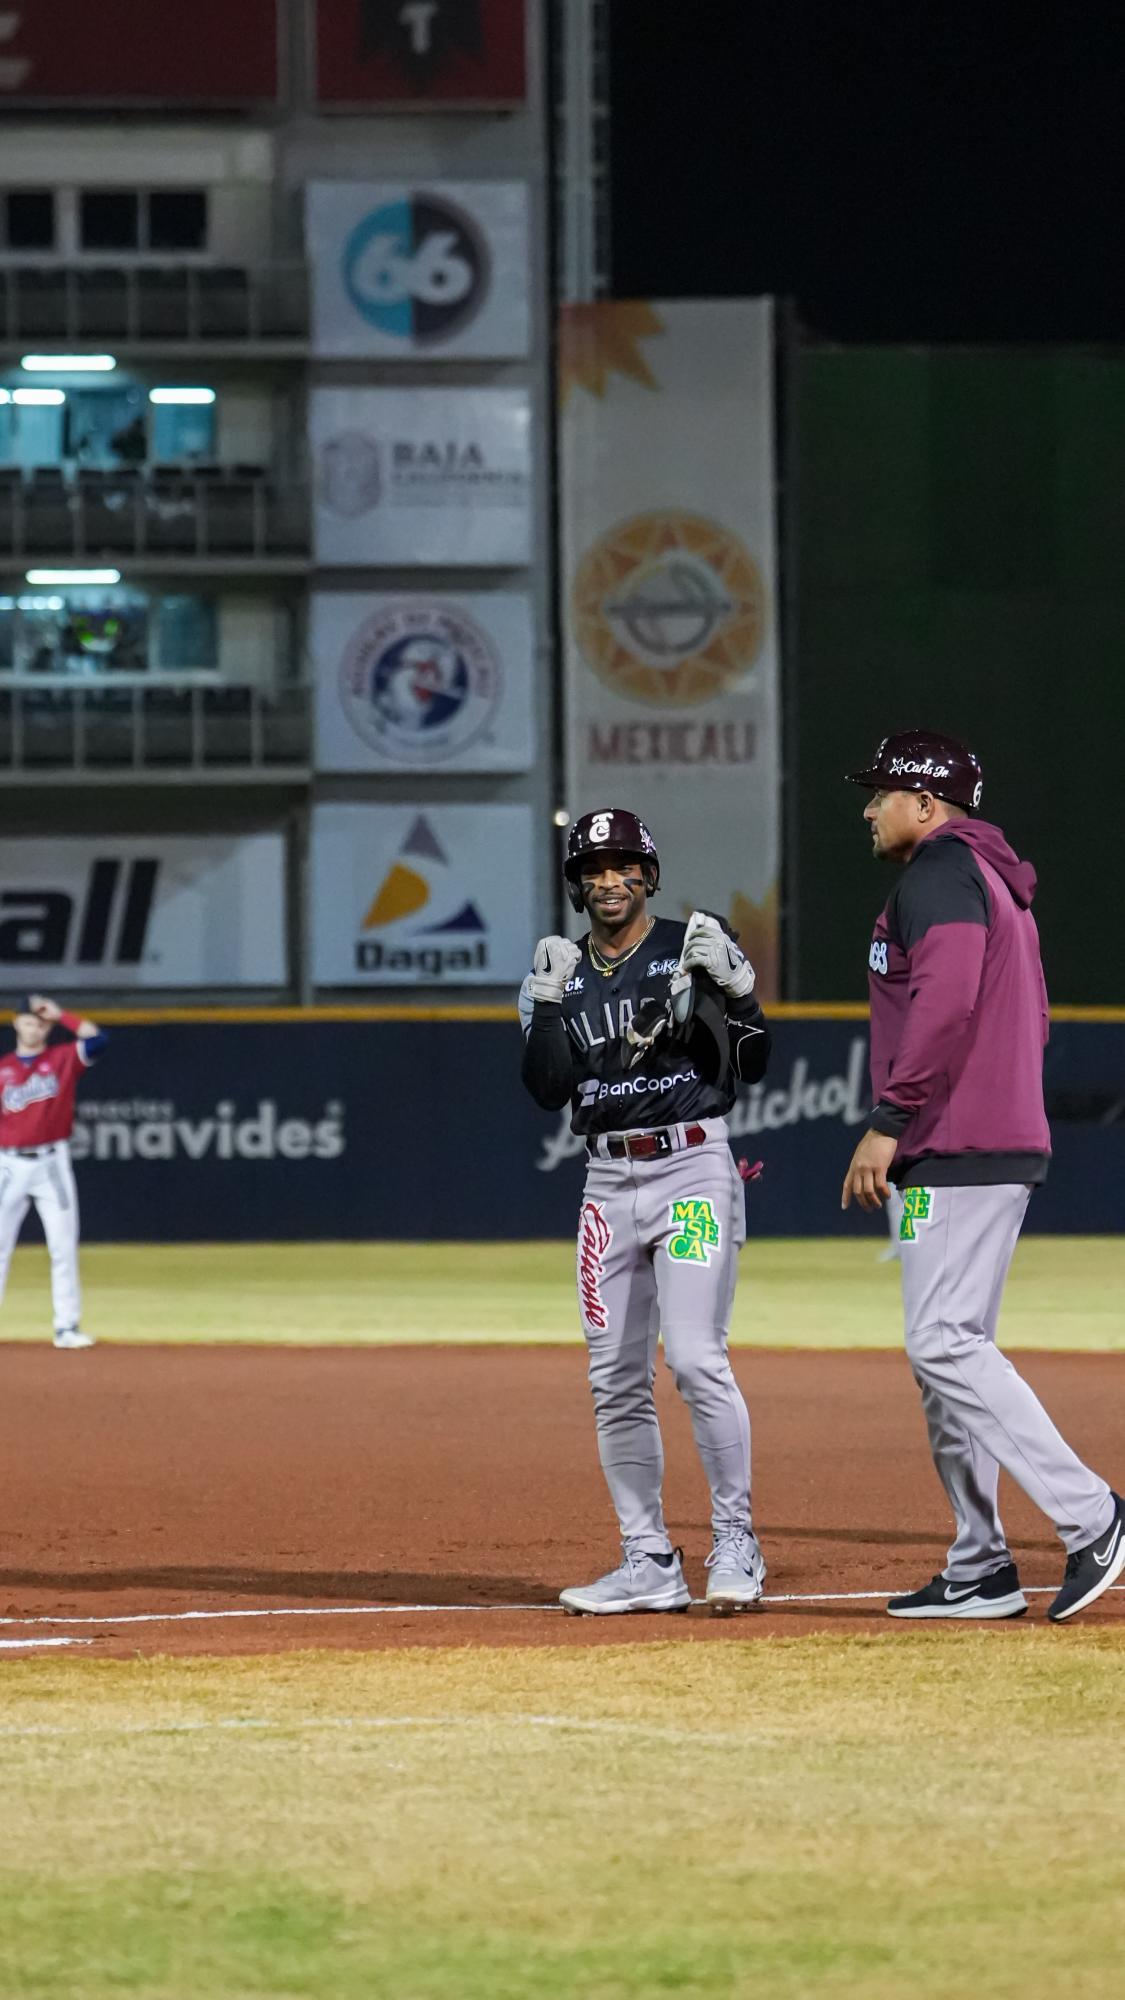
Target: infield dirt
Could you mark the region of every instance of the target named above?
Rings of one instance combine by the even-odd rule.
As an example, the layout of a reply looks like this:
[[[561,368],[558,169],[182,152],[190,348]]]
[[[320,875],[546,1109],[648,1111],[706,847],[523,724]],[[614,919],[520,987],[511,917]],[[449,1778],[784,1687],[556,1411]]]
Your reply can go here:
[[[550,1348],[100,1348],[74,1356],[17,1345],[0,1351],[5,1387],[0,1425],[6,1491],[0,1637],[81,1636],[84,1654],[254,1653],[318,1646],[593,1644],[887,1630],[881,1602],[778,1603],[726,1624],[697,1609],[679,1618],[565,1619],[554,1605],[559,1588],[594,1575],[616,1560],[616,1535],[599,1470],[582,1351]],[[754,1418],[755,1517],[770,1568],[766,1599],[912,1588],[940,1566],[949,1532],[944,1500],[929,1461],[915,1387],[902,1356],[875,1352],[848,1355],[740,1350],[732,1358]],[[1023,1357],[1019,1363],[1075,1446],[1119,1485],[1125,1476],[1125,1354]],[[685,1413],[661,1369],[657,1389],[667,1448],[666,1512],[672,1535],[685,1546],[689,1582],[701,1594],[709,1539],[706,1492]],[[1004,1512],[1026,1586],[1056,1586],[1063,1559],[1051,1529],[1016,1489],[1008,1488]],[[1082,1625],[1122,1626],[1125,1596],[1114,1592]],[[1029,1618],[995,1636],[1002,1642],[1043,1621],[1042,1597]],[[300,1615],[243,1619],[185,1615],[269,1610]]]

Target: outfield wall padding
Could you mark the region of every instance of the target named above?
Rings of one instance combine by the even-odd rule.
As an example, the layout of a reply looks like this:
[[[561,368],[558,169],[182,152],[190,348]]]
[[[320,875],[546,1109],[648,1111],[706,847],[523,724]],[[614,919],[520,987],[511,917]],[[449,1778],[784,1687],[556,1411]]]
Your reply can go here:
[[[84,1237],[104,1241],[565,1238],[573,1234],[584,1156],[562,1116],[540,1113],[519,1084],[520,1034],[514,1020],[325,1021],[313,1020],[115,1025],[101,1060],[83,1083],[75,1150]],[[839,1212],[839,1187],[868,1104],[864,1021],[787,1019],[777,1023],[769,1077],[740,1096],[732,1120],[734,1154],[765,1162],[763,1177],[747,1191],[749,1226],[754,1235],[822,1235],[878,1231],[882,1220]],[[1045,1067],[1056,1154],[1048,1184],[1032,1201],[1029,1228],[1064,1233],[1116,1232],[1125,1227],[1125,1025],[1063,1022],[1054,1031]]]

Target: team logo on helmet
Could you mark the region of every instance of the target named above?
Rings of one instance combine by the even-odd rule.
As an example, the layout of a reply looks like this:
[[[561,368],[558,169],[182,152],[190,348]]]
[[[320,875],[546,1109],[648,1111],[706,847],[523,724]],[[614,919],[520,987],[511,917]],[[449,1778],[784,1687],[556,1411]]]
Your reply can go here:
[[[451,757],[478,738],[493,720],[502,690],[500,661],[488,638],[464,611],[423,601],[398,602],[363,621],[346,649],[339,673],[339,695],[350,724],[360,738],[380,752],[407,762],[427,763]]]
[[[868,768],[848,774],[852,782],[876,789],[891,788],[919,791],[930,789],[938,796],[972,811],[978,810],[984,790],[980,763],[974,752],[957,739],[923,729],[912,729],[883,737]]]
[[[896,755],[889,760],[888,776],[930,777],[936,780],[947,779],[952,775],[951,768],[948,764],[928,756],[923,759],[917,759]]]
[[[719,524],[701,515],[663,510],[633,517],[602,535],[580,562],[572,591],[572,614],[576,639],[591,669],[615,692],[656,707],[682,707],[704,702],[750,672],[761,648],[766,626],[767,593],[759,566],[744,545]]]

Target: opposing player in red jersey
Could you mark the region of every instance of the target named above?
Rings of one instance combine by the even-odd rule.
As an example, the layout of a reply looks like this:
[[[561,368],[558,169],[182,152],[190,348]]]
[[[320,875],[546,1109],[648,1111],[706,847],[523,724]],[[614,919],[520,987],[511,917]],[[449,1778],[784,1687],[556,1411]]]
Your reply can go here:
[[[68,1144],[73,1125],[77,1083],[106,1039],[93,1022],[64,1012],[54,1000],[33,994],[13,1017],[16,1049],[0,1059],[0,1296],[2,1300],[12,1253],[29,1206],[33,1203],[42,1221],[50,1258],[55,1347],[66,1350],[90,1347],[94,1339],[81,1331],[78,1262],[79,1235],[77,1197]],[[62,1026],[75,1039],[48,1045],[53,1026]]]

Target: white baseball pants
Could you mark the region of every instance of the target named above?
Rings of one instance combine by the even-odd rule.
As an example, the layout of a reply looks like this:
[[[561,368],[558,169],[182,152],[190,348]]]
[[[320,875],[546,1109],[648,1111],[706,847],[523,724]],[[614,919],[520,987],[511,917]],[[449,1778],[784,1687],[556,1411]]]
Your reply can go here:
[[[53,1315],[56,1332],[80,1325],[81,1302],[78,1269],[79,1220],[76,1190],[68,1143],[64,1140],[40,1149],[32,1156],[23,1156],[11,1149],[0,1149],[0,1300],[4,1294],[11,1257],[29,1206],[34,1204],[42,1222],[50,1259]]]

